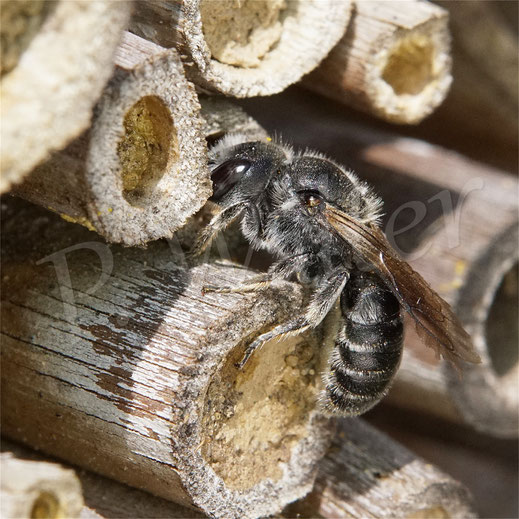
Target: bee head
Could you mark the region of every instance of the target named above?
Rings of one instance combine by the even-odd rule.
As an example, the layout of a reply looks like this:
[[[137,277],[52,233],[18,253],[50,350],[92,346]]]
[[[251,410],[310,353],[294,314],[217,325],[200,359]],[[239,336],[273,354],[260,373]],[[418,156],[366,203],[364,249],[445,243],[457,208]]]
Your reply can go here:
[[[281,167],[286,160],[286,151],[281,147],[269,142],[256,141],[243,142],[246,137],[239,134],[230,134],[220,141],[209,151],[209,165],[211,172],[211,179],[213,183],[213,193],[211,200],[218,201],[225,197],[233,196],[239,198],[245,198],[257,195],[264,189],[272,173]]]

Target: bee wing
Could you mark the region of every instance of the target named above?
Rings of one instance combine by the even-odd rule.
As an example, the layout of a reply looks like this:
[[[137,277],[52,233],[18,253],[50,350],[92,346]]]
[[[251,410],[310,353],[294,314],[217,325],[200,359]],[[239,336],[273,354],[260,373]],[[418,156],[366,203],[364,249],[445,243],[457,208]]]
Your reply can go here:
[[[407,262],[400,259],[393,250],[381,230],[372,225],[365,225],[348,215],[328,205],[325,214],[331,226],[343,239],[350,243],[358,254],[373,267],[400,301],[403,307],[414,320],[417,332],[426,346],[434,348],[436,352],[459,368],[462,360],[474,363],[482,362],[475,350],[469,336],[450,307]]]

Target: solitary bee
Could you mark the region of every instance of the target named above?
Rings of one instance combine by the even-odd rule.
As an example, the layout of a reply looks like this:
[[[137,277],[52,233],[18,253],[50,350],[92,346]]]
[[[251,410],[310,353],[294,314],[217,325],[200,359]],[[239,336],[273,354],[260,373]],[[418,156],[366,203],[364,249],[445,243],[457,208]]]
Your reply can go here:
[[[341,322],[323,377],[324,387],[322,400],[327,411],[344,415],[356,415],[366,412],[386,394],[400,362],[403,343],[403,308],[414,320],[416,328],[424,343],[459,367],[461,360],[475,363],[480,361],[467,334],[448,305],[408,264],[397,257],[379,227],[382,202],[365,183],[333,161],[315,152],[295,153],[290,147],[274,142],[246,142],[242,135],[228,135],[210,150],[210,166],[214,190],[212,198],[222,209],[198,236],[194,251],[200,254],[216,235],[234,221],[240,218],[242,233],[253,247],[269,251],[276,259],[267,272],[237,287],[205,287],[205,291],[224,292],[254,291],[266,286],[274,280],[293,276],[312,289],[309,305],[301,314],[261,335],[248,346],[238,367],[243,367],[255,350],[268,340],[281,335],[296,334],[319,325],[339,299]]]

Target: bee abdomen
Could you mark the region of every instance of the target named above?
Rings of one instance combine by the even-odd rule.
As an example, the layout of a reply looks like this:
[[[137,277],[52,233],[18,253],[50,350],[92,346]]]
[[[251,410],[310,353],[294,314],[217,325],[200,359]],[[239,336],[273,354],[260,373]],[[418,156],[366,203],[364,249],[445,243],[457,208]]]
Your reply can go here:
[[[375,405],[386,393],[400,362],[403,337],[403,324],[396,298],[382,286],[375,287],[371,285],[355,293],[353,299],[351,294],[345,294],[349,299],[349,307],[343,307],[343,323],[336,339],[329,365],[329,371],[326,378],[326,387],[327,407],[329,411],[347,415],[355,415],[363,413]],[[369,318],[362,318],[363,312],[369,305]]]

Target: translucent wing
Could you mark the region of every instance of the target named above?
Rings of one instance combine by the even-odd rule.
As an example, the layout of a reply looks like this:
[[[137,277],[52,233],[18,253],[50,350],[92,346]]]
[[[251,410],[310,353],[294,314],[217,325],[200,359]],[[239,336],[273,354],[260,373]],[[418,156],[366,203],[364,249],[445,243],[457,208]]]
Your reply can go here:
[[[451,308],[408,263],[398,258],[380,229],[373,225],[365,225],[333,207],[327,206],[325,213],[329,223],[341,237],[347,241],[364,260],[370,264],[393,291],[404,308],[415,321],[417,332],[426,345],[433,348],[446,359],[459,368],[462,360],[477,363],[482,361],[474,349],[469,335],[464,329]]]

